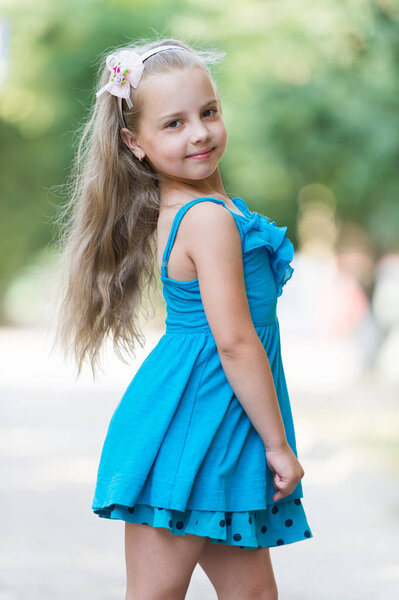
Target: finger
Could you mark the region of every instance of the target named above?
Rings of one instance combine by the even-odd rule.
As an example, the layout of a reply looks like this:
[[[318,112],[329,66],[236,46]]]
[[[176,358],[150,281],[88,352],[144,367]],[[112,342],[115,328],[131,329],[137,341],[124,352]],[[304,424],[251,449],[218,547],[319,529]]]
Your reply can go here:
[[[273,501],[279,500],[283,498],[284,496],[280,491],[276,493],[272,498]]]

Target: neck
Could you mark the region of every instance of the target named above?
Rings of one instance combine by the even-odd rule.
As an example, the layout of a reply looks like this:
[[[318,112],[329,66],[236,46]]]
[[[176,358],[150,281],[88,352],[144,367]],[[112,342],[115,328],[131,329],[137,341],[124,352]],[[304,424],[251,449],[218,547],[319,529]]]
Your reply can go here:
[[[160,179],[160,188],[161,204],[168,204],[169,199],[173,204],[179,198],[187,198],[187,200],[196,197],[209,196],[225,198],[227,195],[223,186],[218,167],[213,174],[208,178],[204,180],[184,180]]]

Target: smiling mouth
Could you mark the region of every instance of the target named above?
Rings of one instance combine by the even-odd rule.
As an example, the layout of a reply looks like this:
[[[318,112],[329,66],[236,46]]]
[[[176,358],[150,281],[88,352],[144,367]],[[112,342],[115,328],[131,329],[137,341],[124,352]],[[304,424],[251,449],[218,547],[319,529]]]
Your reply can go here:
[[[214,147],[211,148],[191,155],[188,155],[188,157],[194,157],[192,158],[199,157],[200,157],[208,154],[214,150]]]

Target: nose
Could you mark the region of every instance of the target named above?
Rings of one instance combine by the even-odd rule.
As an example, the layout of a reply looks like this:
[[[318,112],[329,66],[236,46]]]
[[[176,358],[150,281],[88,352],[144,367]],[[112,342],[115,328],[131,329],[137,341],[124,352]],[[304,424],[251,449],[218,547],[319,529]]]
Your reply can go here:
[[[207,140],[209,136],[209,132],[205,124],[199,122],[195,124],[194,123],[192,130],[191,139],[191,143],[193,144]]]

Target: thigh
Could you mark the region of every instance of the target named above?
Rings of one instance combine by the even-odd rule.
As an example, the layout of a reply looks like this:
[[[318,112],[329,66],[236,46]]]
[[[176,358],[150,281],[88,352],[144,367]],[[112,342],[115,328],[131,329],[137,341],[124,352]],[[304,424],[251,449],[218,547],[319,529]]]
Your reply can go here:
[[[198,562],[212,583],[220,600],[224,598],[277,598],[277,587],[272,565],[269,548],[242,548],[235,546],[212,543],[208,537],[206,543]]]
[[[149,600],[153,598],[158,600],[184,598],[194,569],[203,550],[207,538],[190,534],[180,535],[171,533],[167,528],[155,527],[148,525],[125,522],[125,550],[127,581],[127,587],[126,600],[132,598]]]

